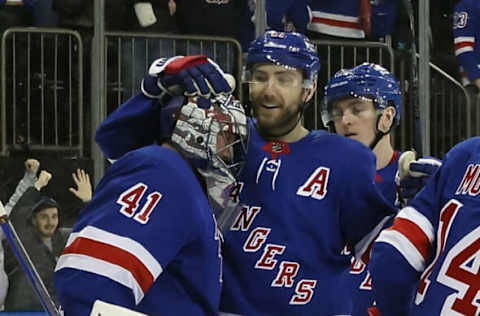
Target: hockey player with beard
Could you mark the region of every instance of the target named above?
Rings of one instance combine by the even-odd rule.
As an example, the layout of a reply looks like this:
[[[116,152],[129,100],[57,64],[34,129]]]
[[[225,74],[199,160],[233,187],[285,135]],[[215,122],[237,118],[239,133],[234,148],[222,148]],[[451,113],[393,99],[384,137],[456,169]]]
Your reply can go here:
[[[381,195],[375,183],[375,157],[368,148],[356,141],[323,131],[309,131],[302,126],[301,121],[305,108],[315,92],[320,65],[314,45],[302,34],[267,31],[254,41],[249,48],[247,61],[250,95],[254,118],[248,121],[249,139],[247,163],[240,175],[237,193],[240,199],[241,209],[232,222],[223,222],[224,236],[223,252],[224,260],[224,280],[220,310],[226,313],[244,315],[322,315],[349,314],[349,285],[343,282],[342,274],[350,267],[350,260],[340,252],[348,244],[356,255],[361,256],[384,223],[393,213],[392,207]],[[225,83],[221,70],[215,67],[206,72],[204,63],[189,64],[181,69],[170,70],[167,62],[166,68],[152,67],[143,84],[143,95],[157,96],[161,99],[152,100],[150,107],[124,109],[122,116],[117,117],[116,124],[101,125],[95,138],[108,157],[115,158],[132,149],[152,142],[155,138],[143,126],[166,126],[163,113],[168,110],[161,106],[164,96],[179,91],[169,87],[180,84],[188,94],[223,93],[221,88]]]

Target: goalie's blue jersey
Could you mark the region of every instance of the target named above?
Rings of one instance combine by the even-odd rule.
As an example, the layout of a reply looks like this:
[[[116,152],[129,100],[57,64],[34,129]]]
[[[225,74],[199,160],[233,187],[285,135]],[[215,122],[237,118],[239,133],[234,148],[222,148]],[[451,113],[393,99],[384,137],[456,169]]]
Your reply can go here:
[[[375,243],[370,264],[376,300],[383,315],[480,315],[480,292],[480,137],[476,137],[458,144],[447,154],[442,166],[433,176],[422,191],[396,217],[392,227],[382,232]],[[395,295],[391,295],[394,288]]]
[[[353,140],[323,131],[314,131],[295,143],[265,141],[259,135],[251,120],[247,165],[241,176],[242,186],[240,196],[242,210],[224,237],[224,283],[220,311],[244,315],[350,315],[351,281],[341,276],[350,268],[350,258],[340,253],[347,243],[360,256],[381,227],[382,220],[386,220],[391,210],[390,204],[383,199],[375,183],[375,158],[370,149]]]
[[[480,2],[477,0],[461,0],[456,4],[453,19],[453,27],[455,50],[455,54],[459,61],[462,68],[462,75],[468,77],[464,83],[480,78],[480,45],[476,42],[480,40]]]
[[[177,152],[156,145],[152,145],[127,153],[110,167],[96,189],[92,200],[78,218],[66,247],[57,264],[55,275],[57,294],[66,315],[82,316],[89,315],[93,304],[96,299],[119,305],[151,315],[217,315],[221,288],[221,272],[220,237],[207,198],[191,168]]]

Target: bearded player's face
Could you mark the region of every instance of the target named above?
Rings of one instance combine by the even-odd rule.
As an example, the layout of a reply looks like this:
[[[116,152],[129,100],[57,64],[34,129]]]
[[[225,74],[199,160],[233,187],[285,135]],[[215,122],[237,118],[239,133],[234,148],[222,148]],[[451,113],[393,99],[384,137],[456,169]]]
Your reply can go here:
[[[254,115],[257,120],[258,127],[261,134],[266,137],[274,137],[283,135],[294,127],[298,122],[301,114],[299,110],[300,105],[305,92],[302,85],[303,81],[303,76],[301,70],[295,69],[288,69],[284,67],[272,64],[262,64],[254,66],[252,76],[249,87],[250,91],[250,98],[253,107]]]

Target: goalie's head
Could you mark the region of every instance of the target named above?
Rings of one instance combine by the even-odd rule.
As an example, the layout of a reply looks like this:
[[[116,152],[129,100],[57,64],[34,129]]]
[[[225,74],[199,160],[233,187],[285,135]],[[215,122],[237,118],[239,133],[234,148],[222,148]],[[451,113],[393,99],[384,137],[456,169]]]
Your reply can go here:
[[[219,95],[209,100],[202,98],[189,98],[188,103],[181,108],[171,137],[171,141],[188,161],[199,170],[203,176],[212,172],[225,176],[234,181],[245,163],[248,130],[246,116],[242,105],[231,96]]]

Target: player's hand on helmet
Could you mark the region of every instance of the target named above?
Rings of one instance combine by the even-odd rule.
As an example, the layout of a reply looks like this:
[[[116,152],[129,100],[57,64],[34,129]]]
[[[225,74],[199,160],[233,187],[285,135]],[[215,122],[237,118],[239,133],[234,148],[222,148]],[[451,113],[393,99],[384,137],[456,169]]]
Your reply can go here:
[[[425,185],[431,176],[439,169],[442,164],[441,160],[434,157],[426,157],[404,162],[404,158],[412,152],[404,152],[399,159],[399,171],[397,174],[395,181],[397,186],[397,190],[399,195],[399,199],[403,206],[419,192]]]
[[[229,75],[224,73],[217,64],[205,56],[201,55],[195,56],[178,56],[170,58],[161,58],[154,61],[151,65],[148,73],[143,79],[141,88],[143,93],[148,97],[161,99],[167,97],[184,95],[189,96],[202,96],[209,97],[210,95],[227,94],[233,92],[234,86],[227,81]]]

